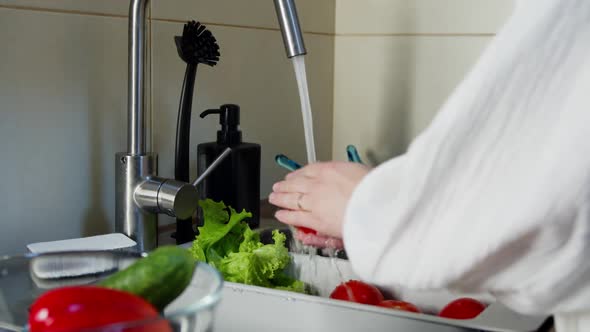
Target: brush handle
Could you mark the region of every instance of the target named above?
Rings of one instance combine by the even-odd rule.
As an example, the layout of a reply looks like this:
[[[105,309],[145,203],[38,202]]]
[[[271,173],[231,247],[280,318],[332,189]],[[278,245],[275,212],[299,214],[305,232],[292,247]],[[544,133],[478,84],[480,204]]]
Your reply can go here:
[[[190,148],[190,131],[192,104],[196,75],[197,65],[188,64],[186,68],[184,80],[180,100],[180,105],[178,113],[176,137],[175,166],[175,180],[187,182],[190,182],[189,165],[190,158],[189,154]]]
[[[175,180],[186,182],[190,182],[189,166],[190,158],[190,131],[192,104],[196,77],[197,64],[187,64],[180,100],[177,124],[176,137],[175,162]],[[180,244],[195,240],[195,233],[192,226],[192,219],[182,220],[177,218],[176,223],[176,244]]]

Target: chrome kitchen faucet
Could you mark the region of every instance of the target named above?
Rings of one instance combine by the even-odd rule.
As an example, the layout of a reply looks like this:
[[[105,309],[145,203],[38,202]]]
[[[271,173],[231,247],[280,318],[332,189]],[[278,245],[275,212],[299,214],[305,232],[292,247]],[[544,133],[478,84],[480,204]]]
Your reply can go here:
[[[129,12],[129,36],[128,65],[129,69],[128,86],[128,116],[127,151],[116,154],[116,212],[115,229],[137,242],[137,250],[143,252],[150,251],[157,247],[157,234],[158,214],[163,213],[181,219],[191,218],[197,208],[198,194],[193,184],[157,177],[157,154],[147,151],[146,144],[145,84],[146,24],[148,0],[131,0]],[[282,32],[288,57],[305,54],[305,49],[297,15],[296,8],[293,0],[274,0],[280,27]]]
[[[152,250],[157,247],[157,227],[158,214],[163,213],[182,219],[191,218],[197,207],[198,195],[195,187],[191,184],[163,178],[157,177],[157,154],[146,151],[146,136],[145,85],[146,16],[149,0],[131,0],[129,15],[129,37],[128,64],[129,68],[128,87],[128,115],[127,152],[117,153],[116,158],[116,212],[115,229],[137,242],[137,250],[143,252]]]

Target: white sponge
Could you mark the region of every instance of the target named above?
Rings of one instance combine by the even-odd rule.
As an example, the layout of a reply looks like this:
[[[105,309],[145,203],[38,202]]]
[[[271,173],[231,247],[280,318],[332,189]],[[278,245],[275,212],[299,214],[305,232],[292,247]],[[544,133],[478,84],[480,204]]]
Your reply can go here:
[[[33,243],[26,246],[30,252],[39,254],[40,253],[68,251],[87,251],[108,250],[112,250],[130,248],[136,245],[136,242],[124,235],[119,233],[110,234],[88,237],[46,242]]]
[[[131,257],[116,255],[115,251],[133,248],[137,243],[121,233],[120,233],[56,241],[28,244],[27,248],[34,254],[50,254],[38,256],[32,259],[30,267],[31,277],[39,288],[50,288],[72,284],[83,284],[95,281],[98,274],[122,268],[133,261]]]

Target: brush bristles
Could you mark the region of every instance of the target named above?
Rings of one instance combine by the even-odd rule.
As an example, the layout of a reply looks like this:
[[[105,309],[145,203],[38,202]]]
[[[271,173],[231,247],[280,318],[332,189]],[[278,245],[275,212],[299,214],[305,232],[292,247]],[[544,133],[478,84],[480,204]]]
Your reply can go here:
[[[219,60],[220,53],[218,44],[214,36],[205,26],[198,22],[192,21],[184,25],[183,33],[181,40],[181,56],[184,61],[190,64],[205,64],[211,66],[216,65]]]

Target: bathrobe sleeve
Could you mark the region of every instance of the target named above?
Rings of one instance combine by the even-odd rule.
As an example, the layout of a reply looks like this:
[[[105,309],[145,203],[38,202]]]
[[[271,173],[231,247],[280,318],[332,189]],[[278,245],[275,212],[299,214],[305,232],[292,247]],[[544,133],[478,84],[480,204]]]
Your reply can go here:
[[[429,127],[411,144],[406,153],[377,167],[357,187],[347,207],[344,229],[344,243],[354,270],[364,279],[386,288],[445,289],[473,292],[489,292],[513,309],[525,313],[567,313],[590,309],[590,41],[590,2],[579,0],[542,0],[521,2],[508,22],[490,44],[478,62],[441,109]]]

